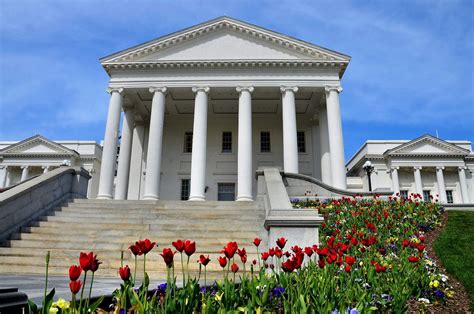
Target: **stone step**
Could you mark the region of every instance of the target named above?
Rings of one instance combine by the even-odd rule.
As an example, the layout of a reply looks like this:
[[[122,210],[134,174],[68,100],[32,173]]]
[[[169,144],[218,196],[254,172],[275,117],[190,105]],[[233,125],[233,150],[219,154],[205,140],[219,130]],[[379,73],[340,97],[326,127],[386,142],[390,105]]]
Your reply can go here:
[[[89,218],[93,219],[97,218],[101,219],[116,218],[123,218],[127,217],[132,218],[150,218],[167,217],[174,218],[178,217],[181,219],[193,219],[200,218],[215,219],[222,218],[233,219],[237,218],[242,219],[254,219],[259,218],[263,219],[265,216],[265,212],[261,210],[256,211],[236,212],[220,212],[212,210],[199,210],[197,211],[193,210],[185,212],[173,211],[159,211],[155,210],[139,211],[131,211],[127,212],[123,211],[105,210],[66,210],[59,210],[49,213],[51,216],[66,217],[72,217]]]
[[[94,236],[90,236],[87,234],[82,234],[81,236],[69,234],[61,235],[61,241],[68,242],[75,242],[80,243],[84,242],[88,243],[92,241],[102,241],[112,243],[132,244],[140,238],[133,235],[123,236],[104,236],[99,233]],[[53,241],[57,240],[57,234],[31,233],[23,233],[15,236],[15,240],[26,240],[49,241]],[[198,244],[207,243],[207,244],[224,245],[228,243],[228,240],[224,238],[211,238],[207,236],[203,236],[199,237],[193,237],[192,240]],[[160,237],[158,238],[154,237],[150,237],[151,240],[156,241],[161,245],[171,245],[172,241],[176,241],[176,237],[170,237],[166,238]],[[240,238],[233,237],[232,240],[238,243],[246,243],[252,245],[253,238],[251,234],[246,237],[238,237]]]
[[[79,221],[105,221],[108,223],[123,223],[138,224],[157,223],[165,221],[171,223],[181,223],[179,222],[195,223],[197,219],[202,219],[205,221],[223,221],[223,223],[238,220],[240,223],[245,224],[249,222],[264,221],[264,215],[243,215],[237,214],[225,215],[207,214],[197,215],[195,214],[184,217],[182,215],[176,214],[168,215],[170,214],[129,215],[127,216],[123,215],[105,216],[98,214],[83,214],[77,213],[71,214],[62,212],[58,212],[54,215],[44,216],[40,217],[40,220],[45,221],[73,222],[77,223]]]
[[[207,230],[193,230],[187,229],[179,231],[173,230],[142,230],[145,228],[140,228],[139,230],[127,229],[110,229],[108,230],[94,229],[71,228],[67,230],[68,235],[87,236],[91,237],[96,236],[133,236],[137,239],[142,239],[146,238],[155,239],[161,238],[182,239],[191,239],[211,236]],[[231,230],[233,229],[211,233],[213,238],[220,238],[228,240],[250,237],[263,237],[266,235],[266,231],[262,227],[258,230],[254,231]],[[59,238],[65,233],[64,228],[45,227],[26,227],[22,228],[22,233],[48,234],[55,235]]]
[[[39,248],[46,251],[49,248],[62,249],[66,249],[80,251],[103,250],[114,250],[117,252],[128,250],[130,243],[114,243],[105,241],[75,242],[70,242],[54,240],[44,241],[46,240],[9,240],[10,247],[15,248]],[[219,252],[223,247],[223,245],[215,243],[196,243],[200,251],[207,252]],[[165,247],[171,247],[170,243],[158,243],[160,250]]]
[[[257,202],[219,202],[215,201],[197,202],[175,201],[161,201],[154,203],[149,203],[140,201],[136,202],[130,201],[106,201],[104,202],[96,200],[85,200],[82,202],[69,202],[61,207],[89,208],[110,209],[118,209],[116,210],[134,208],[141,209],[139,208],[152,209],[154,208],[159,209],[171,209],[175,210],[184,209],[206,209],[227,210],[250,209],[259,209],[264,208]]]
[[[154,231],[187,231],[191,236],[196,229],[200,231],[217,232],[225,232],[231,228],[235,230],[243,230],[247,232],[257,232],[261,230],[263,226],[263,222],[248,222],[242,225],[233,221],[218,220],[219,223],[213,222],[207,222],[179,221],[172,223],[168,220],[161,222],[150,222],[146,224],[116,223],[98,222],[87,222],[83,223],[73,222],[44,221],[40,221],[35,224],[40,227],[58,228],[68,232],[74,229],[85,230],[105,230],[109,229],[128,230],[145,231],[149,230]]]

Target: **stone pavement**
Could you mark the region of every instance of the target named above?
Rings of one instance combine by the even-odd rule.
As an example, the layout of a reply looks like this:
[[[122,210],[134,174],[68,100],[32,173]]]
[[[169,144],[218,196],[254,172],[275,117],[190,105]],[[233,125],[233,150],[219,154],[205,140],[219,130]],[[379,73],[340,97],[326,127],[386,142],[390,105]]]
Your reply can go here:
[[[18,275],[0,274],[0,288],[18,288],[18,291],[27,294],[29,298],[37,304],[40,305],[44,294],[44,275]],[[94,278],[94,283],[92,292],[92,296],[109,295],[116,289],[120,287],[121,282],[120,278]],[[69,300],[71,296],[69,288],[69,279],[67,275],[65,276],[50,276],[48,282],[48,292],[53,288],[57,289],[54,299],[55,300],[62,298]],[[150,289],[157,287],[157,285],[166,281],[158,281],[152,280],[150,284]],[[90,277],[89,277],[86,284],[87,290],[84,291],[84,294],[89,291]]]

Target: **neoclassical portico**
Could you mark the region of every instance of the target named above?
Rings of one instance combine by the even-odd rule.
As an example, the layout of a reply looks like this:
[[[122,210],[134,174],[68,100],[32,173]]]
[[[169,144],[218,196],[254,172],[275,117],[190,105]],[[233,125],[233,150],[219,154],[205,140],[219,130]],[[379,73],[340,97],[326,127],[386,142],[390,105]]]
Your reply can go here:
[[[267,166],[279,166],[284,172],[301,173],[316,176],[326,183],[342,189],[346,189],[343,140],[339,94],[342,90],[340,80],[350,59],[348,56],[291,38],[225,16],[103,58],[101,62],[110,77],[109,89],[110,97],[98,198],[137,199],[157,200],[161,198],[178,198],[179,184],[191,201],[207,200],[210,192],[224,196],[235,182],[235,200],[252,201],[255,195],[255,169]],[[120,118],[123,112],[123,122],[120,130]]]

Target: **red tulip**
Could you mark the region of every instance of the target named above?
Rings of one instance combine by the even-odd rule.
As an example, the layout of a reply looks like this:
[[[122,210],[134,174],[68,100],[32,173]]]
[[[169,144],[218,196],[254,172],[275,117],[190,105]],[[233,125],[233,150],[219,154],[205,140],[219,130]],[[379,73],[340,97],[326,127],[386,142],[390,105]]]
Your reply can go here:
[[[280,238],[276,240],[276,243],[282,250],[286,244],[287,240],[283,237]]]
[[[131,250],[132,254],[136,256],[139,255],[139,256],[143,254],[140,249],[138,245],[132,245],[128,248]]]
[[[149,252],[153,249],[156,243],[157,242],[152,242],[148,239],[144,239],[146,240],[141,240],[137,241],[135,245],[137,245],[142,253],[146,255]]]
[[[307,256],[310,257],[311,257],[313,253],[313,249],[310,247],[305,247],[304,251]]]
[[[419,244],[417,248],[419,252],[423,252],[425,248],[425,245]]]
[[[69,267],[69,277],[71,281],[75,281],[80,277],[82,270],[83,269],[79,266],[73,265]]]
[[[241,257],[245,256],[247,253],[246,254],[246,249],[244,248],[242,249],[237,249],[237,254]]]
[[[409,241],[405,239],[405,240],[402,241],[402,246],[405,247],[409,246]]]
[[[195,241],[186,240],[184,243],[184,250],[187,255],[190,256],[195,253],[196,249],[196,245]]]
[[[260,238],[255,238],[253,242],[253,243],[257,248],[261,243],[262,239]]]
[[[253,259],[252,262],[253,265],[256,265],[257,264],[257,260]]]
[[[200,257],[198,261],[198,262],[204,266],[208,266],[207,265],[210,261],[209,254],[206,258],[204,255],[200,255]]]
[[[351,266],[350,265],[346,265],[344,268],[346,272],[350,273],[351,269]]]
[[[325,266],[325,262],[324,259],[320,259],[318,262],[318,266],[321,268],[323,268]]]
[[[91,269],[92,264],[94,260],[94,257],[93,252],[86,253],[82,252],[81,251],[79,260],[81,268],[86,272]]]
[[[242,263],[245,264],[247,261],[247,255],[242,256],[240,258]]]
[[[95,254],[91,262],[90,269],[93,273],[94,272],[98,270],[100,264],[101,264],[103,263],[98,260],[96,255]]]
[[[218,257],[218,261],[221,267],[223,268],[227,265],[227,261],[226,257]]]
[[[292,259],[289,259],[287,260],[281,264],[282,269],[286,272],[292,272],[294,270],[294,266],[293,261]]]
[[[174,252],[169,248],[164,248],[163,251],[164,252],[160,254],[163,258],[163,259],[166,264],[168,268],[171,268],[173,264],[173,260],[175,252]]]
[[[410,262],[415,263],[419,261],[419,257],[413,256],[409,256],[408,259]]]
[[[346,256],[345,259],[346,263],[351,266],[355,263],[355,257],[351,256]]]
[[[75,295],[76,294],[80,291],[82,284],[80,280],[78,281],[70,281],[69,285],[71,293]]]
[[[221,252],[224,253],[227,258],[230,259],[234,256],[238,248],[238,246],[236,242],[235,241],[233,242],[229,242],[224,248]]]
[[[119,274],[122,280],[125,281],[129,280],[131,273],[130,269],[128,265],[124,266],[126,267],[120,267],[119,270]]]
[[[377,273],[384,272],[386,271],[386,267],[383,266],[379,264],[375,264],[375,269]]]
[[[184,241],[178,239],[177,241],[173,242],[172,241],[172,245],[176,248],[176,250],[181,253],[184,251]]]
[[[263,252],[262,254],[261,252],[261,257],[263,261],[266,261],[270,256],[268,252]]]
[[[231,266],[231,270],[234,274],[235,273],[239,270],[239,266],[235,263],[234,262]]]

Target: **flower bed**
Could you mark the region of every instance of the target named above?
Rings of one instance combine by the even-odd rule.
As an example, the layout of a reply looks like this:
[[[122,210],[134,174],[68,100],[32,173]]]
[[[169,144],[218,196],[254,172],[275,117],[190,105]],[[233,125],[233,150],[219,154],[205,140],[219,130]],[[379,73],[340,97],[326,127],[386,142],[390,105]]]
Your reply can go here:
[[[196,243],[190,240],[173,242],[172,247],[163,249],[161,255],[168,270],[168,281],[154,289],[149,289],[147,274],[143,283],[135,282],[136,272],[126,265],[117,270],[124,283],[115,292],[115,310],[124,309],[137,313],[192,312],[215,313],[227,310],[237,310],[241,312],[309,312],[329,313],[381,311],[406,312],[409,299],[417,298],[421,304],[443,302],[454,293],[448,284],[447,277],[440,273],[432,260],[425,254],[424,233],[436,227],[442,209],[437,203],[423,203],[417,194],[408,199],[391,198],[386,201],[378,199],[344,198],[323,204],[315,202],[313,207],[324,213],[325,220],[320,231],[322,244],[309,247],[287,247],[285,238],[281,238],[267,251],[261,253],[258,260],[248,261],[245,246],[254,245],[260,247],[260,239],[255,239],[254,243],[238,244],[230,241],[222,250],[223,255],[217,260],[210,261],[208,257],[201,255],[198,260],[202,271],[198,279],[190,277],[186,269],[190,261],[195,262]],[[79,267],[84,270],[82,283],[79,279],[81,275],[77,267],[71,268],[70,274],[73,303],[54,307],[66,313],[94,311],[100,302],[90,306],[83,296],[87,272],[93,274],[91,266],[99,265],[96,257],[90,253],[81,255]],[[154,254],[155,244],[148,240],[138,242],[130,247],[137,263],[146,263],[146,254]],[[222,280],[207,286],[206,267],[209,263],[219,263],[222,268]],[[175,263],[183,272],[183,279],[175,277]],[[53,300],[46,297],[46,311]],[[183,288],[177,288],[176,280],[183,281]],[[235,260],[240,260],[241,269]]]

